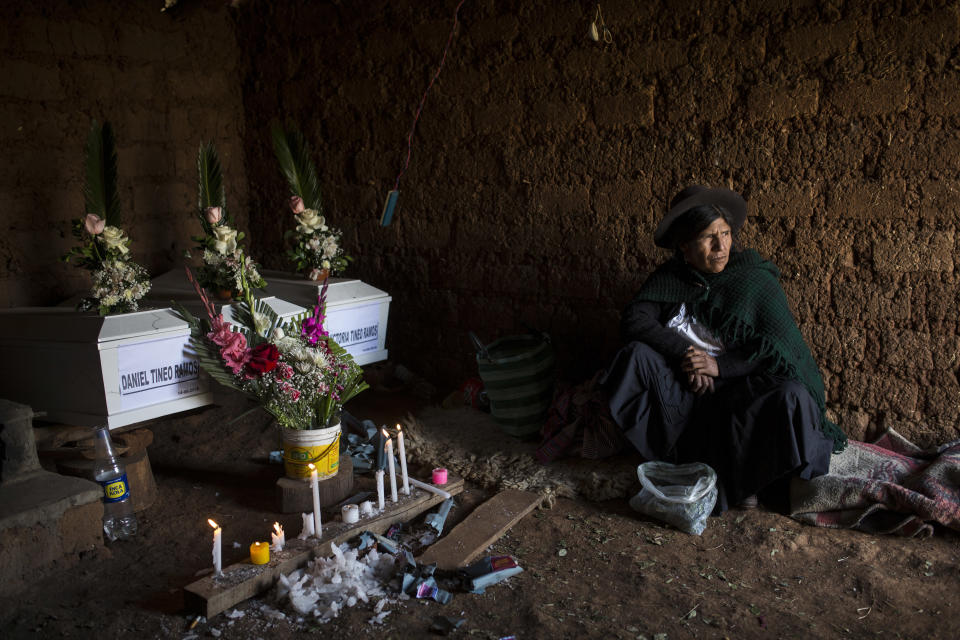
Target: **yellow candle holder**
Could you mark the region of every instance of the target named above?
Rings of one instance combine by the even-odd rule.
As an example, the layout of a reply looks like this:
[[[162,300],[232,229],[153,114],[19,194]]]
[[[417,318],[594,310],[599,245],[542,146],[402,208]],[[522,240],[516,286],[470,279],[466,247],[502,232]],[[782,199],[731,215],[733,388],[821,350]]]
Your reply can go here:
[[[270,559],[270,547],[268,543],[264,542],[255,542],[250,545],[250,554],[251,562],[256,565],[260,565],[268,563]]]

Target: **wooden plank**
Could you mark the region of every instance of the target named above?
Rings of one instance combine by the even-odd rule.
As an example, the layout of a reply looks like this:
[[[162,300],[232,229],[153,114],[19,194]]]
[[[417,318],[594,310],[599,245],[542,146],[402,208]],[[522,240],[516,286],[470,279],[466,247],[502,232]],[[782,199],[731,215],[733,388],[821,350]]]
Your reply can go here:
[[[322,523],[322,539],[297,540],[293,539],[288,541],[283,551],[271,554],[271,561],[264,565],[254,565],[248,560],[225,567],[221,577],[207,576],[185,587],[185,602],[189,610],[210,618],[272,587],[280,574],[287,574],[299,568],[315,557],[332,555],[329,545],[342,543],[365,531],[383,534],[393,523],[407,521],[442,502],[444,498],[438,494],[411,487],[411,496],[403,496],[402,491],[396,504],[391,503],[388,495],[383,513],[362,519],[357,523],[348,525],[339,520]],[[463,492],[464,484],[462,477],[451,476],[448,483],[441,488],[453,496]]]
[[[472,513],[444,537],[429,547],[417,560],[421,564],[436,563],[439,569],[454,569],[467,565],[539,504],[543,500],[539,495],[525,491],[510,489],[501,492],[475,509]]]

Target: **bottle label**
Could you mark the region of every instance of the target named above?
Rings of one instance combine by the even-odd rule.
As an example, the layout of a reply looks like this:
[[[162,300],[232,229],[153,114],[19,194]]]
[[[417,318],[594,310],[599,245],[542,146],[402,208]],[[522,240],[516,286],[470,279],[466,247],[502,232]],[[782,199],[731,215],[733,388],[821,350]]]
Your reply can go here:
[[[130,496],[126,472],[118,478],[100,482],[104,492],[104,502],[111,503],[119,502]]]

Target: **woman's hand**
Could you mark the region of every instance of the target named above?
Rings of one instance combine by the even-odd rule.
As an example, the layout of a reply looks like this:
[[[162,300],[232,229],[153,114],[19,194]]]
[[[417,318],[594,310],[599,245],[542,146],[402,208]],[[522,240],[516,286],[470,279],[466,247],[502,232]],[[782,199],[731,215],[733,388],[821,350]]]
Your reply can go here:
[[[688,381],[692,391],[698,395],[702,395],[708,392],[712,393],[714,390],[714,382],[712,377],[700,374],[688,374]]]
[[[681,365],[681,369],[689,375],[687,376],[697,375],[708,376],[712,378],[719,375],[718,365],[715,358],[703,351],[690,346],[687,350],[684,355]]]

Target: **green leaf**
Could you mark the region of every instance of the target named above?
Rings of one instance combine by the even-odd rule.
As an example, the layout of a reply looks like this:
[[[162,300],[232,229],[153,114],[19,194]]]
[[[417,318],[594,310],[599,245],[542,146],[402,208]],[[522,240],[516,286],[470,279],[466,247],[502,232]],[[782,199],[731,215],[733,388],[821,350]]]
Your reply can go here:
[[[223,182],[221,165],[214,144],[201,144],[198,155],[199,192],[198,213],[203,223],[207,224],[203,216],[204,210],[208,207],[221,207],[224,223],[227,219],[225,190]]]
[[[86,179],[84,187],[85,205],[85,212],[95,214],[104,220],[107,225],[120,226],[120,209],[117,182],[117,155],[115,137],[108,121],[101,126],[95,119],[92,124],[85,149],[85,161]]]
[[[279,163],[281,171],[287,181],[293,195],[301,197],[305,207],[323,213],[320,183],[311,156],[312,155],[309,145],[303,135],[298,131],[294,130],[286,131],[280,124],[276,123],[272,127],[273,147]]]

